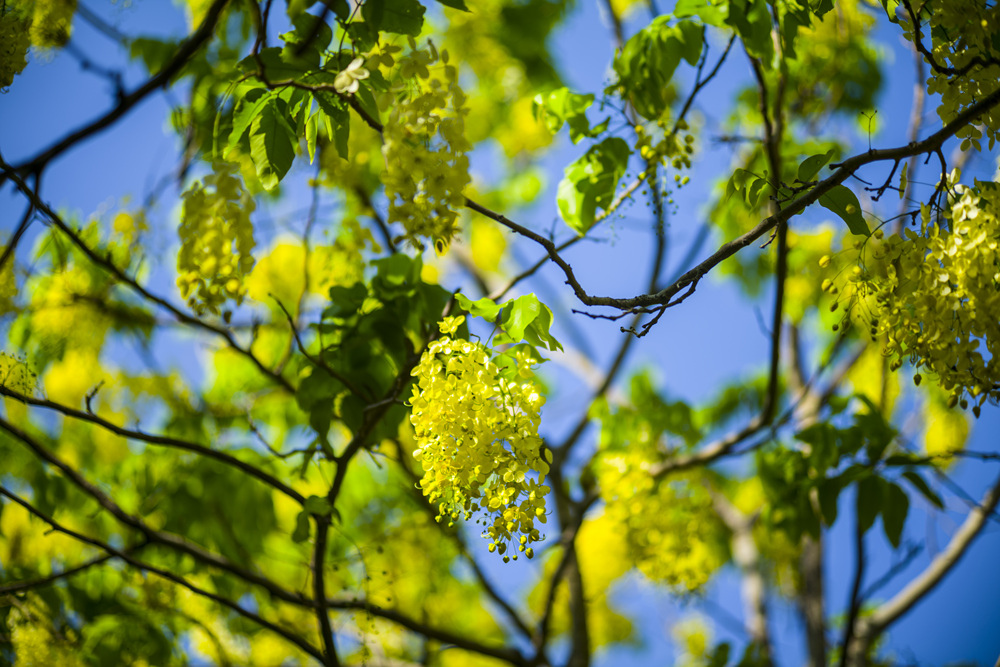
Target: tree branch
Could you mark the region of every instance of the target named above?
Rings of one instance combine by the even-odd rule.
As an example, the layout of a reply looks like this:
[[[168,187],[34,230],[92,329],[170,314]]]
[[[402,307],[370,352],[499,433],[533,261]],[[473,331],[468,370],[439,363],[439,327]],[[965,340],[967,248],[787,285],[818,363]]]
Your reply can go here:
[[[535,242],[546,250],[550,259],[563,271],[578,300],[589,306],[602,306],[627,311],[670,303],[671,299],[697,282],[716,266],[815,203],[825,194],[852,176],[861,167],[881,161],[896,160],[939,150],[944,142],[983,113],[1000,104],[1000,88],[964,111],[941,129],[924,140],[889,149],[873,149],[850,158],[830,167],[835,169],[834,173],[786,204],[780,211],[766,218],[745,234],[720,246],[711,256],[683,275],[674,283],[655,293],[625,298],[594,296],[587,293],[579,282],[569,264],[559,255],[556,245],[550,240],[471,200],[466,199],[466,207],[478,212]]]
[[[329,516],[314,516],[317,532],[313,552],[313,593],[316,604],[316,614],[324,648],[324,658],[323,663],[328,667],[338,667],[340,663],[336,649],[335,640],[328,612],[325,582],[325,559],[329,526]]]
[[[68,578],[92,568],[97,567],[115,558],[115,554],[107,554],[92,559],[70,568],[60,571],[39,579],[14,583],[0,586],[0,595],[19,593],[49,586],[63,579]],[[149,542],[142,543],[123,549],[123,553],[132,553],[139,550]]]
[[[849,648],[852,644],[852,640],[856,629],[856,622],[862,606],[861,588],[863,581],[865,566],[864,531],[861,526],[860,520],[861,508],[860,495],[857,499],[858,511],[855,518],[855,530],[854,539],[856,564],[852,587],[848,603],[848,610],[844,630],[844,637],[842,641],[839,666],[846,667],[850,653]]]
[[[943,551],[929,564],[927,568],[894,597],[877,608],[872,615],[858,622],[855,645],[851,647],[853,664],[863,660],[872,642],[893,623],[909,611],[943,579],[959,561],[982,529],[988,517],[1000,502],[1000,477],[984,496],[980,505],[971,511]]]
[[[305,497],[275,477],[264,471],[231,455],[206,446],[172,437],[150,434],[117,426],[93,413],[79,410],[45,399],[37,399],[14,391],[0,384],[0,394],[29,405],[55,411],[72,418],[91,423],[117,435],[156,446],[162,446],[192,452],[220,462],[235,468],[258,480],[291,498],[301,505],[305,503]]]
[[[516,650],[508,647],[493,647],[443,629],[434,627],[416,620],[396,610],[385,608],[367,601],[358,599],[344,600],[328,599],[327,604],[330,609],[365,611],[373,616],[385,619],[423,636],[446,644],[450,644],[467,651],[499,659],[514,665],[525,667],[530,666],[530,661]]]
[[[314,606],[314,601],[305,596],[287,590],[265,576],[248,570],[177,535],[156,530],[147,525],[143,520],[124,511],[113,499],[29,435],[0,417],[0,428],[27,446],[37,457],[60,470],[73,484],[93,499],[121,523],[138,531],[152,543],[160,544],[189,555],[201,562],[232,574],[248,582],[263,588],[276,597],[285,601],[308,607]]]
[[[745,516],[721,494],[710,488],[709,490],[716,513],[732,534],[730,542],[733,560],[741,572],[741,584],[746,618],[745,623],[747,633],[759,652],[758,654],[765,664],[770,664],[772,659],[772,650],[767,627],[766,588],[760,556],[753,534],[753,526],[757,516]]]
[[[24,175],[32,173],[39,174],[48,163],[73,146],[107,128],[123,116],[132,108],[157,89],[165,85],[186,65],[188,61],[210,38],[228,0],[215,0],[207,9],[204,19],[198,29],[179,45],[173,56],[165,65],[162,70],[133,92],[121,96],[116,106],[103,116],[71,133],[34,157],[13,168],[14,173]],[[0,177],[0,185],[8,174],[6,168],[4,177]]]
[[[322,660],[322,653],[297,634],[281,627],[267,620],[255,613],[226,598],[198,587],[184,578],[169,571],[136,559],[124,550],[118,549],[97,539],[89,537],[63,526],[54,519],[0,484],[0,493],[52,527],[53,529],[81,542],[105,551],[111,557],[119,558],[135,568],[152,573],[186,588],[199,595],[230,609],[240,615],[279,635],[314,657]]]
[[[241,347],[226,329],[192,316],[180,310],[165,299],[150,292],[113,263],[109,256],[102,257],[88,245],[37,194],[28,188],[24,180],[15,171],[0,158],[0,165],[5,175],[11,178],[17,187],[29,200],[41,212],[77,246],[90,261],[104,269],[122,283],[127,285],[144,299],[155,304],[172,314],[179,322],[202,329],[222,338],[231,349],[250,360],[262,373],[290,393],[295,394],[295,389],[288,380],[268,367],[248,348]]]

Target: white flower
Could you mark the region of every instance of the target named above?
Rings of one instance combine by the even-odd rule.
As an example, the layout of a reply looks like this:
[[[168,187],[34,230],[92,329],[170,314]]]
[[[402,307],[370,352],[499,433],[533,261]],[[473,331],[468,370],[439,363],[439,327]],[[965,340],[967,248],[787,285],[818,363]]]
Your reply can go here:
[[[335,90],[339,93],[346,94],[353,94],[357,92],[359,88],[359,81],[369,77],[369,71],[362,66],[364,62],[364,58],[356,58],[343,70],[337,74],[334,83]]]

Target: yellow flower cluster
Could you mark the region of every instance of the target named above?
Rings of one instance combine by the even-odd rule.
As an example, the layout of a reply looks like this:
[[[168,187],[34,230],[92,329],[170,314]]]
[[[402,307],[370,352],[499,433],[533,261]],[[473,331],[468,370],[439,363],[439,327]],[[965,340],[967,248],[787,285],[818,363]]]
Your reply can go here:
[[[218,315],[220,306],[230,297],[239,305],[246,293],[244,278],[254,266],[254,260],[251,253],[255,245],[253,227],[249,217],[256,205],[236,173],[236,166],[228,163],[216,163],[211,174],[204,179],[204,185],[196,181],[182,196],[184,202],[179,232],[181,247],[178,256],[178,285],[182,295],[199,315],[207,311]]]
[[[31,42],[36,46],[42,48],[62,47],[68,42],[71,33],[73,16],[76,10],[77,0],[35,0],[30,32]]]
[[[598,479],[609,517],[622,525],[629,554],[639,571],[651,580],[663,583],[679,594],[694,593],[700,590],[728,560],[727,532],[714,512],[708,491],[696,481],[677,477],[667,480],[655,480],[649,471],[650,459],[635,447],[612,451],[601,458],[597,468]]]
[[[977,411],[987,398],[997,399],[1000,395],[1000,225],[1000,184],[978,182],[975,188],[954,185],[955,199],[941,222],[932,222],[930,209],[924,206],[920,235],[907,230],[904,237],[888,238],[884,246],[887,278],[869,285],[876,294],[877,320],[872,323],[888,339],[883,353],[894,356],[893,369],[899,368],[904,358],[938,376],[942,388],[951,393],[950,405],[965,401],[966,394],[978,399]],[[985,354],[980,348],[985,343]]]
[[[27,65],[26,55],[30,42],[28,27],[28,22],[17,7],[7,7],[0,18],[0,89],[5,89],[12,84],[14,76],[21,73]]]
[[[382,178],[389,203],[389,220],[402,224],[411,243],[422,248],[420,237],[432,239],[438,253],[444,252],[457,231],[458,210],[464,203],[463,191],[470,181],[467,153],[472,148],[465,137],[466,97],[459,85],[457,67],[448,64],[448,53],[443,51],[439,54],[431,41],[426,49],[418,49],[411,37],[409,54],[396,62],[398,75],[392,91],[393,98],[383,130],[383,153],[386,165]]]
[[[690,128],[688,123],[682,119],[678,124],[678,132],[668,132],[668,119],[659,119],[656,124],[659,129],[649,133],[643,125],[634,126],[638,137],[635,147],[643,159],[651,163],[660,163],[671,166],[676,170],[691,168],[691,156],[694,151],[694,136],[689,133],[683,133]],[[687,175],[682,177],[678,172],[675,176],[675,181],[680,185],[686,185],[690,179]],[[660,138],[653,136],[663,133]]]
[[[484,526],[483,537],[490,540],[489,550],[503,556],[504,563],[509,560],[508,544],[516,542],[515,561],[520,551],[530,558],[534,555],[530,544],[543,539],[534,522],[546,523],[545,496],[550,489],[544,483],[549,467],[538,430],[544,399],[531,381],[516,383],[504,379],[485,345],[444,336],[429,345],[412,375],[417,379],[411,400],[411,419],[417,445],[413,455],[422,464],[424,474],[418,486],[439,511],[438,521],[470,520],[475,514]],[[522,355],[517,359],[519,376],[530,376],[534,360]],[[440,324],[443,334],[452,334],[465,318],[448,318]]]
[[[946,123],[977,101],[997,90],[1000,85],[1000,48],[995,40],[996,26],[1000,24],[1000,5],[974,0],[932,0],[923,4],[920,10],[921,14],[929,17],[928,23],[921,27],[921,36],[939,68],[931,68],[927,91],[931,95],[940,94],[942,100],[937,112]],[[992,148],[1000,130],[1000,111],[995,107],[980,116],[976,121],[983,124]],[[971,123],[955,135],[963,139],[962,150],[974,145],[978,151],[982,131]],[[908,38],[915,39],[915,29],[910,16],[904,11],[900,11],[901,23]]]

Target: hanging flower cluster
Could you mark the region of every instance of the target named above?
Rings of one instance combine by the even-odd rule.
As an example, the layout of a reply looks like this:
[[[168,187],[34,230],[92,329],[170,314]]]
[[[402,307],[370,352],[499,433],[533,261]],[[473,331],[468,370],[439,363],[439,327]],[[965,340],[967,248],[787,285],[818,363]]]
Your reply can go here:
[[[975,411],[989,398],[1000,399],[1000,244],[1000,184],[977,183],[974,189],[955,184],[953,201],[941,221],[932,221],[930,207],[923,207],[920,235],[907,229],[902,237],[892,237],[884,243],[887,279],[869,283],[869,289],[876,293],[876,320],[872,323],[887,340],[884,353],[895,357],[891,368],[900,368],[903,358],[937,376],[942,387],[951,393],[950,405],[967,404],[966,395],[979,399]]]
[[[5,7],[0,16],[0,89],[5,89],[12,84],[14,76],[21,73],[27,65],[26,55],[30,44],[30,40],[28,28],[29,22],[16,6]]]
[[[710,495],[696,475],[675,475],[667,479],[656,479],[650,471],[655,462],[662,459],[663,428],[655,423],[656,417],[626,408],[611,408],[605,403],[598,403],[591,413],[600,423],[599,450],[592,470],[605,503],[607,519],[619,526],[628,555],[639,571],[651,580],[666,585],[678,594],[697,593],[728,560],[728,532],[713,509]]]
[[[465,318],[446,318],[439,327],[446,335],[430,344],[412,374],[417,380],[413,388],[411,420],[417,444],[414,455],[425,471],[419,485],[426,497],[439,508],[438,521],[470,520],[475,514],[484,526],[483,537],[490,540],[489,551],[499,553],[507,563],[509,546],[516,545],[513,560],[521,551],[530,559],[533,555],[532,543],[543,539],[534,522],[546,523],[545,496],[550,488],[543,483],[549,467],[538,431],[543,398],[530,380],[519,383],[505,380],[484,344],[449,338]],[[519,377],[530,377],[535,360],[521,354],[517,360]]]
[[[448,53],[443,51],[439,54],[431,41],[425,49],[418,49],[411,37],[409,54],[395,62],[390,55],[383,54],[378,58],[393,60],[399,75],[393,88],[389,114],[383,129],[383,153],[386,165],[382,178],[389,203],[389,220],[402,224],[411,243],[422,248],[421,237],[431,239],[438,253],[444,252],[457,231],[458,210],[464,203],[463,191],[470,181],[467,153],[472,148],[465,136],[466,97],[459,84],[457,67],[448,64]]]
[[[178,256],[178,284],[181,294],[199,315],[207,311],[218,315],[220,306],[229,298],[240,304],[246,293],[244,278],[254,266],[254,260],[251,253],[255,245],[252,222],[249,217],[256,207],[254,201],[244,187],[234,164],[218,163],[213,166],[213,173],[205,177],[204,184],[196,182],[182,195],[183,207],[179,232],[181,246]]]

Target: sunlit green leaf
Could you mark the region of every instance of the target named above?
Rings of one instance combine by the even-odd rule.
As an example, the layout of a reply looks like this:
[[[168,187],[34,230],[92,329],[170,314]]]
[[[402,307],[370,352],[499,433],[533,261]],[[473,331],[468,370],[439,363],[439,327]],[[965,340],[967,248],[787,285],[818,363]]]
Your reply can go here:
[[[848,187],[841,185],[836,185],[829,191],[821,196],[818,201],[824,207],[836,214],[845,222],[852,233],[858,235],[869,236],[871,233],[862,213],[860,203],[856,195]]]

